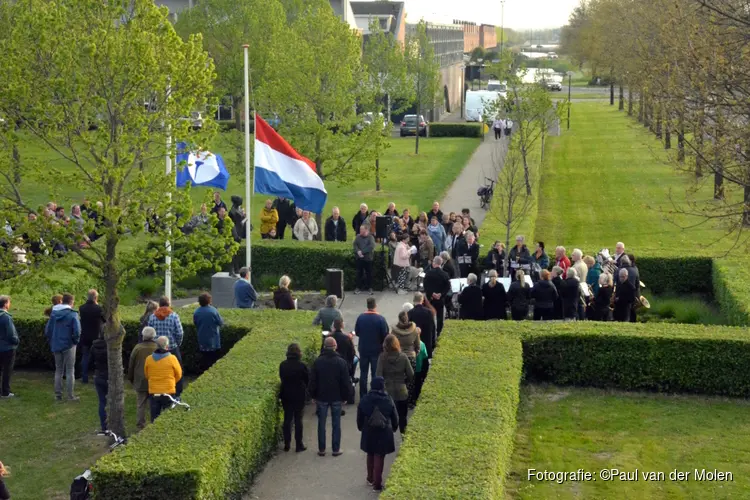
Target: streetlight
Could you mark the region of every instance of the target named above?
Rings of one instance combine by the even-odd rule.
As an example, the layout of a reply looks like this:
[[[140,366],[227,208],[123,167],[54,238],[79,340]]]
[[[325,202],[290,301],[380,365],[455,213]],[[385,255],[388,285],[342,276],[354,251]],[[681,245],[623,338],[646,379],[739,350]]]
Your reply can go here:
[[[571,81],[573,72],[568,70],[567,74],[569,82],[568,98],[567,115],[567,130],[570,130],[570,119],[571,97]]]

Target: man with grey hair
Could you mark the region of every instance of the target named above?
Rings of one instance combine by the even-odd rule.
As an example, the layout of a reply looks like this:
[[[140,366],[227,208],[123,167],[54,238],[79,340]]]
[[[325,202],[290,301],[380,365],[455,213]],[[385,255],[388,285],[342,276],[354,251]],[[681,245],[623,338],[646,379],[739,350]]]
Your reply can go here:
[[[630,283],[627,269],[623,268],[618,271],[618,282],[615,289],[614,310],[613,315],[614,321],[625,322],[629,322],[631,318],[631,314],[635,301],[637,300],[635,287]]]
[[[483,296],[481,288],[477,284],[477,275],[471,272],[467,277],[467,286],[462,290],[458,300],[460,306],[459,313],[460,320],[484,320],[483,304],[482,302]]]
[[[98,293],[96,289],[89,289],[87,296],[87,301],[79,309],[79,313],[81,325],[81,337],[80,341],[81,351],[81,369],[82,373],[81,382],[85,384],[88,383],[88,379],[91,347],[94,341],[99,338],[106,320],[105,321],[103,310],[98,303]]]
[[[233,290],[235,306],[242,309],[249,308],[253,308],[257,299],[257,294],[254,288],[250,282],[250,269],[247,267],[242,267],[239,272],[240,279],[235,282]]]
[[[153,354],[157,347],[154,340],[156,333],[154,328],[146,326],[142,332],[142,341],[136,345],[130,355],[127,376],[136,392],[137,400],[137,425],[138,429],[143,429],[146,424],[146,410],[149,404],[148,382],[144,374],[144,367],[146,359]]]
[[[626,255],[625,252],[625,246],[623,242],[616,242],[615,253],[613,257],[614,261],[618,268],[622,266],[621,262],[621,258]]]
[[[560,297],[563,305],[563,319],[569,320],[584,319],[578,316],[578,303],[580,299],[580,283],[578,279],[576,268],[570,267],[567,271],[566,279],[563,281],[560,292],[561,293]]]
[[[324,342],[324,350],[314,363],[310,375],[309,392],[317,407],[318,425],[318,455],[323,457],[326,453],[326,421],[329,407],[331,409],[332,425],[332,451],[334,457],[342,454],[340,449],[341,439],[341,422],[342,402],[349,400],[352,389],[348,367],[346,361],[336,352],[337,344],[334,338],[328,336]]]
[[[334,320],[342,318],[341,312],[336,308],[337,302],[337,295],[328,295],[325,300],[325,306],[318,311],[312,323],[313,326],[322,325],[322,330],[325,331],[331,332]]]
[[[324,227],[325,241],[346,242],[347,238],[346,224],[342,218],[341,220],[339,207],[333,207],[331,216],[326,221]]]
[[[352,225],[354,232],[355,236],[360,233],[360,227],[363,223],[367,223],[369,219],[369,214],[368,207],[364,202],[360,206],[360,210],[355,214],[352,220]]]
[[[450,279],[448,273],[442,269],[443,263],[443,259],[440,255],[433,258],[431,270],[430,268],[425,274],[423,281],[424,294],[436,312],[437,322],[436,336],[439,336],[443,328],[446,301],[451,290]],[[423,336],[422,340],[425,344],[430,358],[435,345],[434,340]]]

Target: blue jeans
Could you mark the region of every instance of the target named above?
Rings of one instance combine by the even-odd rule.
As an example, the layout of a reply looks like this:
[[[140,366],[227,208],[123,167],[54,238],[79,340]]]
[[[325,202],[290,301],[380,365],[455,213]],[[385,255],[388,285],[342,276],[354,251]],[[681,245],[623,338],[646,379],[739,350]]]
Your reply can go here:
[[[88,379],[90,359],[91,347],[92,346],[82,345],[80,346],[81,354],[81,373],[82,383],[88,383]]]
[[[371,378],[376,377],[377,364],[379,355],[375,355],[373,356],[360,356],[360,401],[368,393],[368,369],[369,368]]]
[[[317,401],[318,431],[318,450],[323,452],[326,448],[326,422],[329,406],[331,410],[332,424],[332,451],[337,453],[340,449],[341,433],[340,419],[342,407],[341,402],[336,402],[330,403]]]
[[[99,401],[99,405],[98,409],[101,426],[101,431],[107,430],[107,423],[106,406],[108,390],[108,381],[97,377],[95,377],[94,382]]]

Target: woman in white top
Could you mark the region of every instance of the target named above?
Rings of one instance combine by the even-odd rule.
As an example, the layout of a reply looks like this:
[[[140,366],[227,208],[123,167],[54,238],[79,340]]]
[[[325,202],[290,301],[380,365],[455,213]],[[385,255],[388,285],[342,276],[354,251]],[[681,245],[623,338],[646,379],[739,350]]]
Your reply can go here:
[[[399,241],[396,247],[393,260],[392,278],[396,284],[399,293],[406,293],[406,283],[409,275],[410,259],[409,237],[406,233],[399,236]]]
[[[318,227],[314,218],[311,218],[311,215],[309,211],[302,211],[302,217],[294,224],[293,232],[297,239],[303,241],[312,241],[318,233]]]

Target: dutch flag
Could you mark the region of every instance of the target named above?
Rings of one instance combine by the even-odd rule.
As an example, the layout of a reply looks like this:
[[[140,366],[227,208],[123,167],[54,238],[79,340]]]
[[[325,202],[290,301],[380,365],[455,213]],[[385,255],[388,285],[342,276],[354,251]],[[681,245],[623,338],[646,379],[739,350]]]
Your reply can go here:
[[[323,182],[317,174],[315,164],[295,151],[269,124],[256,114],[254,157],[255,172],[254,181],[256,193],[279,196],[292,199],[298,208],[315,213],[322,213],[327,197]]]

